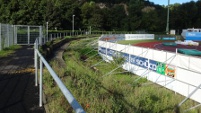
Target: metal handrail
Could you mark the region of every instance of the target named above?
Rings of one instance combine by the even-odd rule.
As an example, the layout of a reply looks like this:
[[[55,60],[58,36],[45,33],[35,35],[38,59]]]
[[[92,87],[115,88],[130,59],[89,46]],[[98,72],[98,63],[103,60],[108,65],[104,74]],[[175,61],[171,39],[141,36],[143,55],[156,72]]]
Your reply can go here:
[[[41,54],[38,49],[38,40],[36,40],[35,43],[35,52],[34,50],[35,56],[34,54],[35,58],[35,85],[37,86],[38,82],[37,84],[38,70],[38,56],[40,60],[40,77],[39,84],[40,82],[39,91],[39,105],[41,108],[42,104],[42,92],[43,94],[42,85],[43,67],[43,63],[47,69],[60,89],[67,100],[76,113],[85,113],[84,109],[82,107],[73,96],[70,91],[69,91],[61,80],[51,67]]]

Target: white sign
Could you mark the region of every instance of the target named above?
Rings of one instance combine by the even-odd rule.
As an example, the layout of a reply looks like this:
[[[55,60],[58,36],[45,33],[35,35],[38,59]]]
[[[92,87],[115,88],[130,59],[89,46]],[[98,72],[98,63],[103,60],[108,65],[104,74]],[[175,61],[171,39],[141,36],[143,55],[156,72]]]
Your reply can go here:
[[[125,40],[153,40],[154,38],[154,34],[125,34]]]

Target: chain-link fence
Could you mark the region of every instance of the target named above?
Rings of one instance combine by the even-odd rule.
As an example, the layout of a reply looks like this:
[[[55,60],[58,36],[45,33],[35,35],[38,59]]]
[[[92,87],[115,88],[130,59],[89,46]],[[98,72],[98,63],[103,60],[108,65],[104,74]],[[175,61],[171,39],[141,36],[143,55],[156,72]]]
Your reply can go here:
[[[0,23],[0,50],[2,50],[7,47],[9,47],[15,44],[26,45],[33,45],[37,37],[38,39],[39,37],[39,41],[41,45],[42,43],[43,34],[42,30],[42,26],[37,26],[21,25],[14,25],[4,24]]]
[[[14,45],[14,25],[5,24],[1,24],[0,22],[0,50],[5,49],[3,48],[9,47],[13,45]]]
[[[37,38],[41,37],[42,39],[43,35],[42,30],[42,26],[37,26],[21,25],[15,25],[15,30],[16,34],[15,32],[16,43],[22,45],[33,45],[36,39]]]
[[[39,41],[40,46],[48,41],[49,41],[53,40],[57,38],[62,38],[67,36],[71,36],[84,35],[101,34],[113,34],[113,32],[94,31],[95,32],[89,31],[77,31],[79,30],[72,32],[73,31],[61,32],[48,32],[48,27],[47,25],[45,30],[45,26],[41,26],[23,25],[17,25],[1,24],[0,22],[0,50],[5,49],[3,48],[9,47],[15,44],[24,45],[33,45],[37,37]]]

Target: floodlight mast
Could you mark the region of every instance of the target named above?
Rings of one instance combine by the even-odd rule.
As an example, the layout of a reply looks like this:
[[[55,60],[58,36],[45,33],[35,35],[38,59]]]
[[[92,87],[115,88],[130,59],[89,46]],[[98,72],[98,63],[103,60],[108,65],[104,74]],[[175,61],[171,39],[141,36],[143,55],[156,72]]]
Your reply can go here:
[[[75,15],[72,15],[72,31],[74,34],[74,19]]]
[[[167,13],[167,23],[166,30],[166,34],[169,34],[169,8],[170,0],[168,0],[168,4],[167,8],[168,6]]]

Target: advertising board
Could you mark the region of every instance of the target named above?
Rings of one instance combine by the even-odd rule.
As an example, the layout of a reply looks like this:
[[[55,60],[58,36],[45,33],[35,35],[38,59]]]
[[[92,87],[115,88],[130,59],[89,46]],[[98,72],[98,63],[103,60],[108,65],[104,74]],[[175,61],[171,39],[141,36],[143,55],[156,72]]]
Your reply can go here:
[[[115,57],[118,55],[119,58],[119,55],[125,59],[125,62],[127,62],[131,64],[136,65],[143,68],[148,69],[155,72],[160,74],[162,75],[166,75],[171,77],[175,77],[175,66],[170,65],[160,62],[152,60],[142,57],[128,54],[129,53],[119,52],[111,49],[107,49],[103,47],[99,47],[99,52],[103,54],[106,54],[106,52],[108,56]]]
[[[125,40],[153,40],[154,38],[154,34],[125,34]]]
[[[186,32],[186,40],[190,40],[201,41],[201,32]]]

